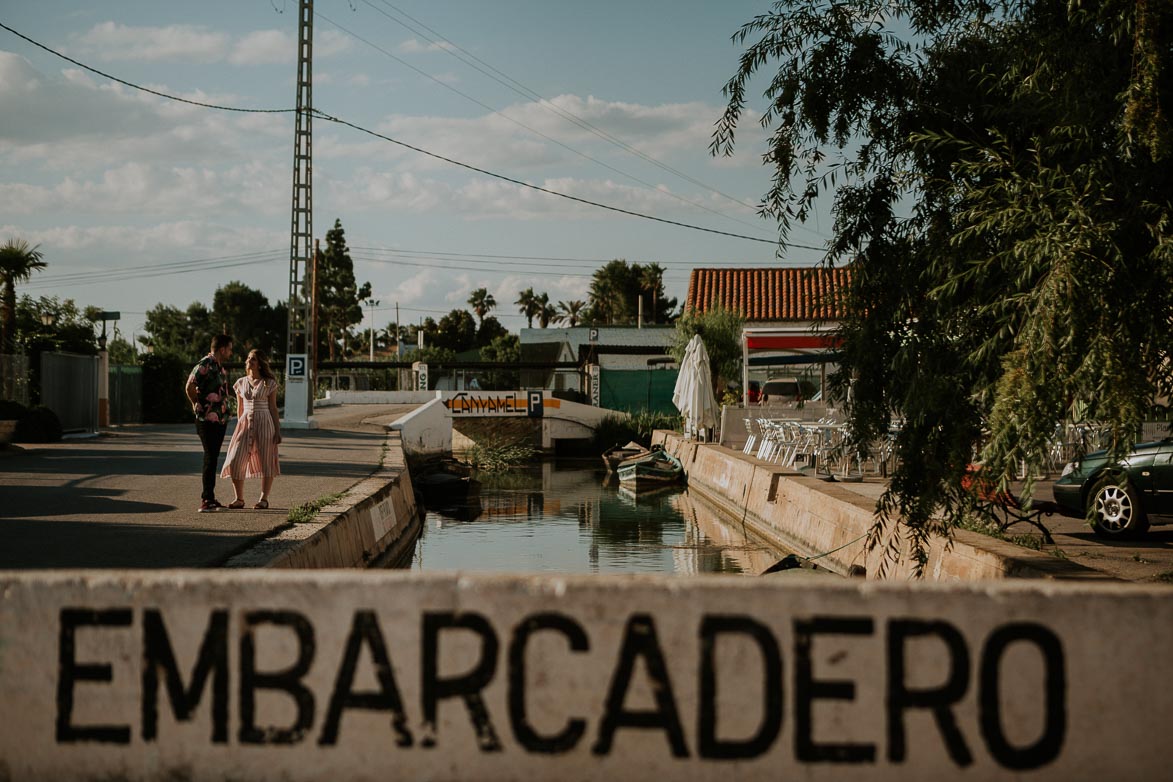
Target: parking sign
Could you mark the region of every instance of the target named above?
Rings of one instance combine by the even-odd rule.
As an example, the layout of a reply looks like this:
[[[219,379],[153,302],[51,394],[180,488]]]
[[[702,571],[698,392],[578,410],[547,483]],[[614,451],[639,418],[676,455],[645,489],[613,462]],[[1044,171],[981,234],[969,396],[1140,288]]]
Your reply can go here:
[[[307,378],[307,371],[308,367],[307,354],[289,354],[287,357],[286,378],[287,382],[304,382]]]

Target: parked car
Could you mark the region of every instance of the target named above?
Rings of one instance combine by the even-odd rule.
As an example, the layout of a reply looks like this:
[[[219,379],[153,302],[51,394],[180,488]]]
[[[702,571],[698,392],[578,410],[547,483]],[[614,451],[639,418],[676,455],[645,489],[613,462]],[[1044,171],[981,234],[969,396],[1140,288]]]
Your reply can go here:
[[[1065,466],[1060,477],[1053,485],[1054,498],[1062,513],[1072,517],[1089,518],[1097,535],[1106,538],[1125,538],[1143,535],[1149,528],[1152,515],[1173,515],[1173,438],[1167,438],[1160,441],[1138,444],[1123,459],[1116,461],[1109,458],[1107,451],[1093,452]]]
[[[760,400],[761,404],[796,402],[800,401],[804,398],[802,385],[796,377],[770,379],[762,385]]]

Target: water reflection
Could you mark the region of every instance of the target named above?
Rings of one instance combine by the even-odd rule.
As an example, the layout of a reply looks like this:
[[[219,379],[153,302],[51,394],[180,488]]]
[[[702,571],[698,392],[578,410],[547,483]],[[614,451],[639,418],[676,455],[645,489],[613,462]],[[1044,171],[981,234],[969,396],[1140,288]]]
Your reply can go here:
[[[410,562],[403,565],[416,570],[472,570],[580,573],[759,573],[783,555],[747,542],[739,530],[720,519],[713,508],[692,498],[682,486],[637,495],[613,485],[603,485],[603,473],[595,468],[549,462],[537,467],[494,476],[477,475],[482,485],[471,506],[429,510]]]

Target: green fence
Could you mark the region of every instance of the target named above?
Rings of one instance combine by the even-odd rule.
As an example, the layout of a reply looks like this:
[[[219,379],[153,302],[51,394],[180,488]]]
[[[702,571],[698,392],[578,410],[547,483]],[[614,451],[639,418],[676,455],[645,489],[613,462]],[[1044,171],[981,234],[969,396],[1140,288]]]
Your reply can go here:
[[[601,369],[600,374],[600,405],[605,408],[633,412],[645,410],[675,415],[678,411],[671,401],[678,373],[677,369],[625,370]]]

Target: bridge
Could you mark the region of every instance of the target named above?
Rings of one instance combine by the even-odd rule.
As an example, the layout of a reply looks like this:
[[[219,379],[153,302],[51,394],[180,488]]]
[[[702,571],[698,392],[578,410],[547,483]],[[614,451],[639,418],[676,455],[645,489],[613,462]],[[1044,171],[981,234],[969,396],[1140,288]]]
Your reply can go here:
[[[404,447],[411,455],[433,455],[452,451],[454,431],[462,420],[489,419],[528,421],[537,433],[535,444],[545,451],[553,451],[561,440],[590,440],[600,422],[609,415],[626,415],[620,412],[556,398],[549,390],[511,390],[507,391],[394,391],[328,392],[326,400],[315,401],[315,408],[327,408],[337,405],[383,405],[416,404],[417,408],[393,426],[403,432]]]

